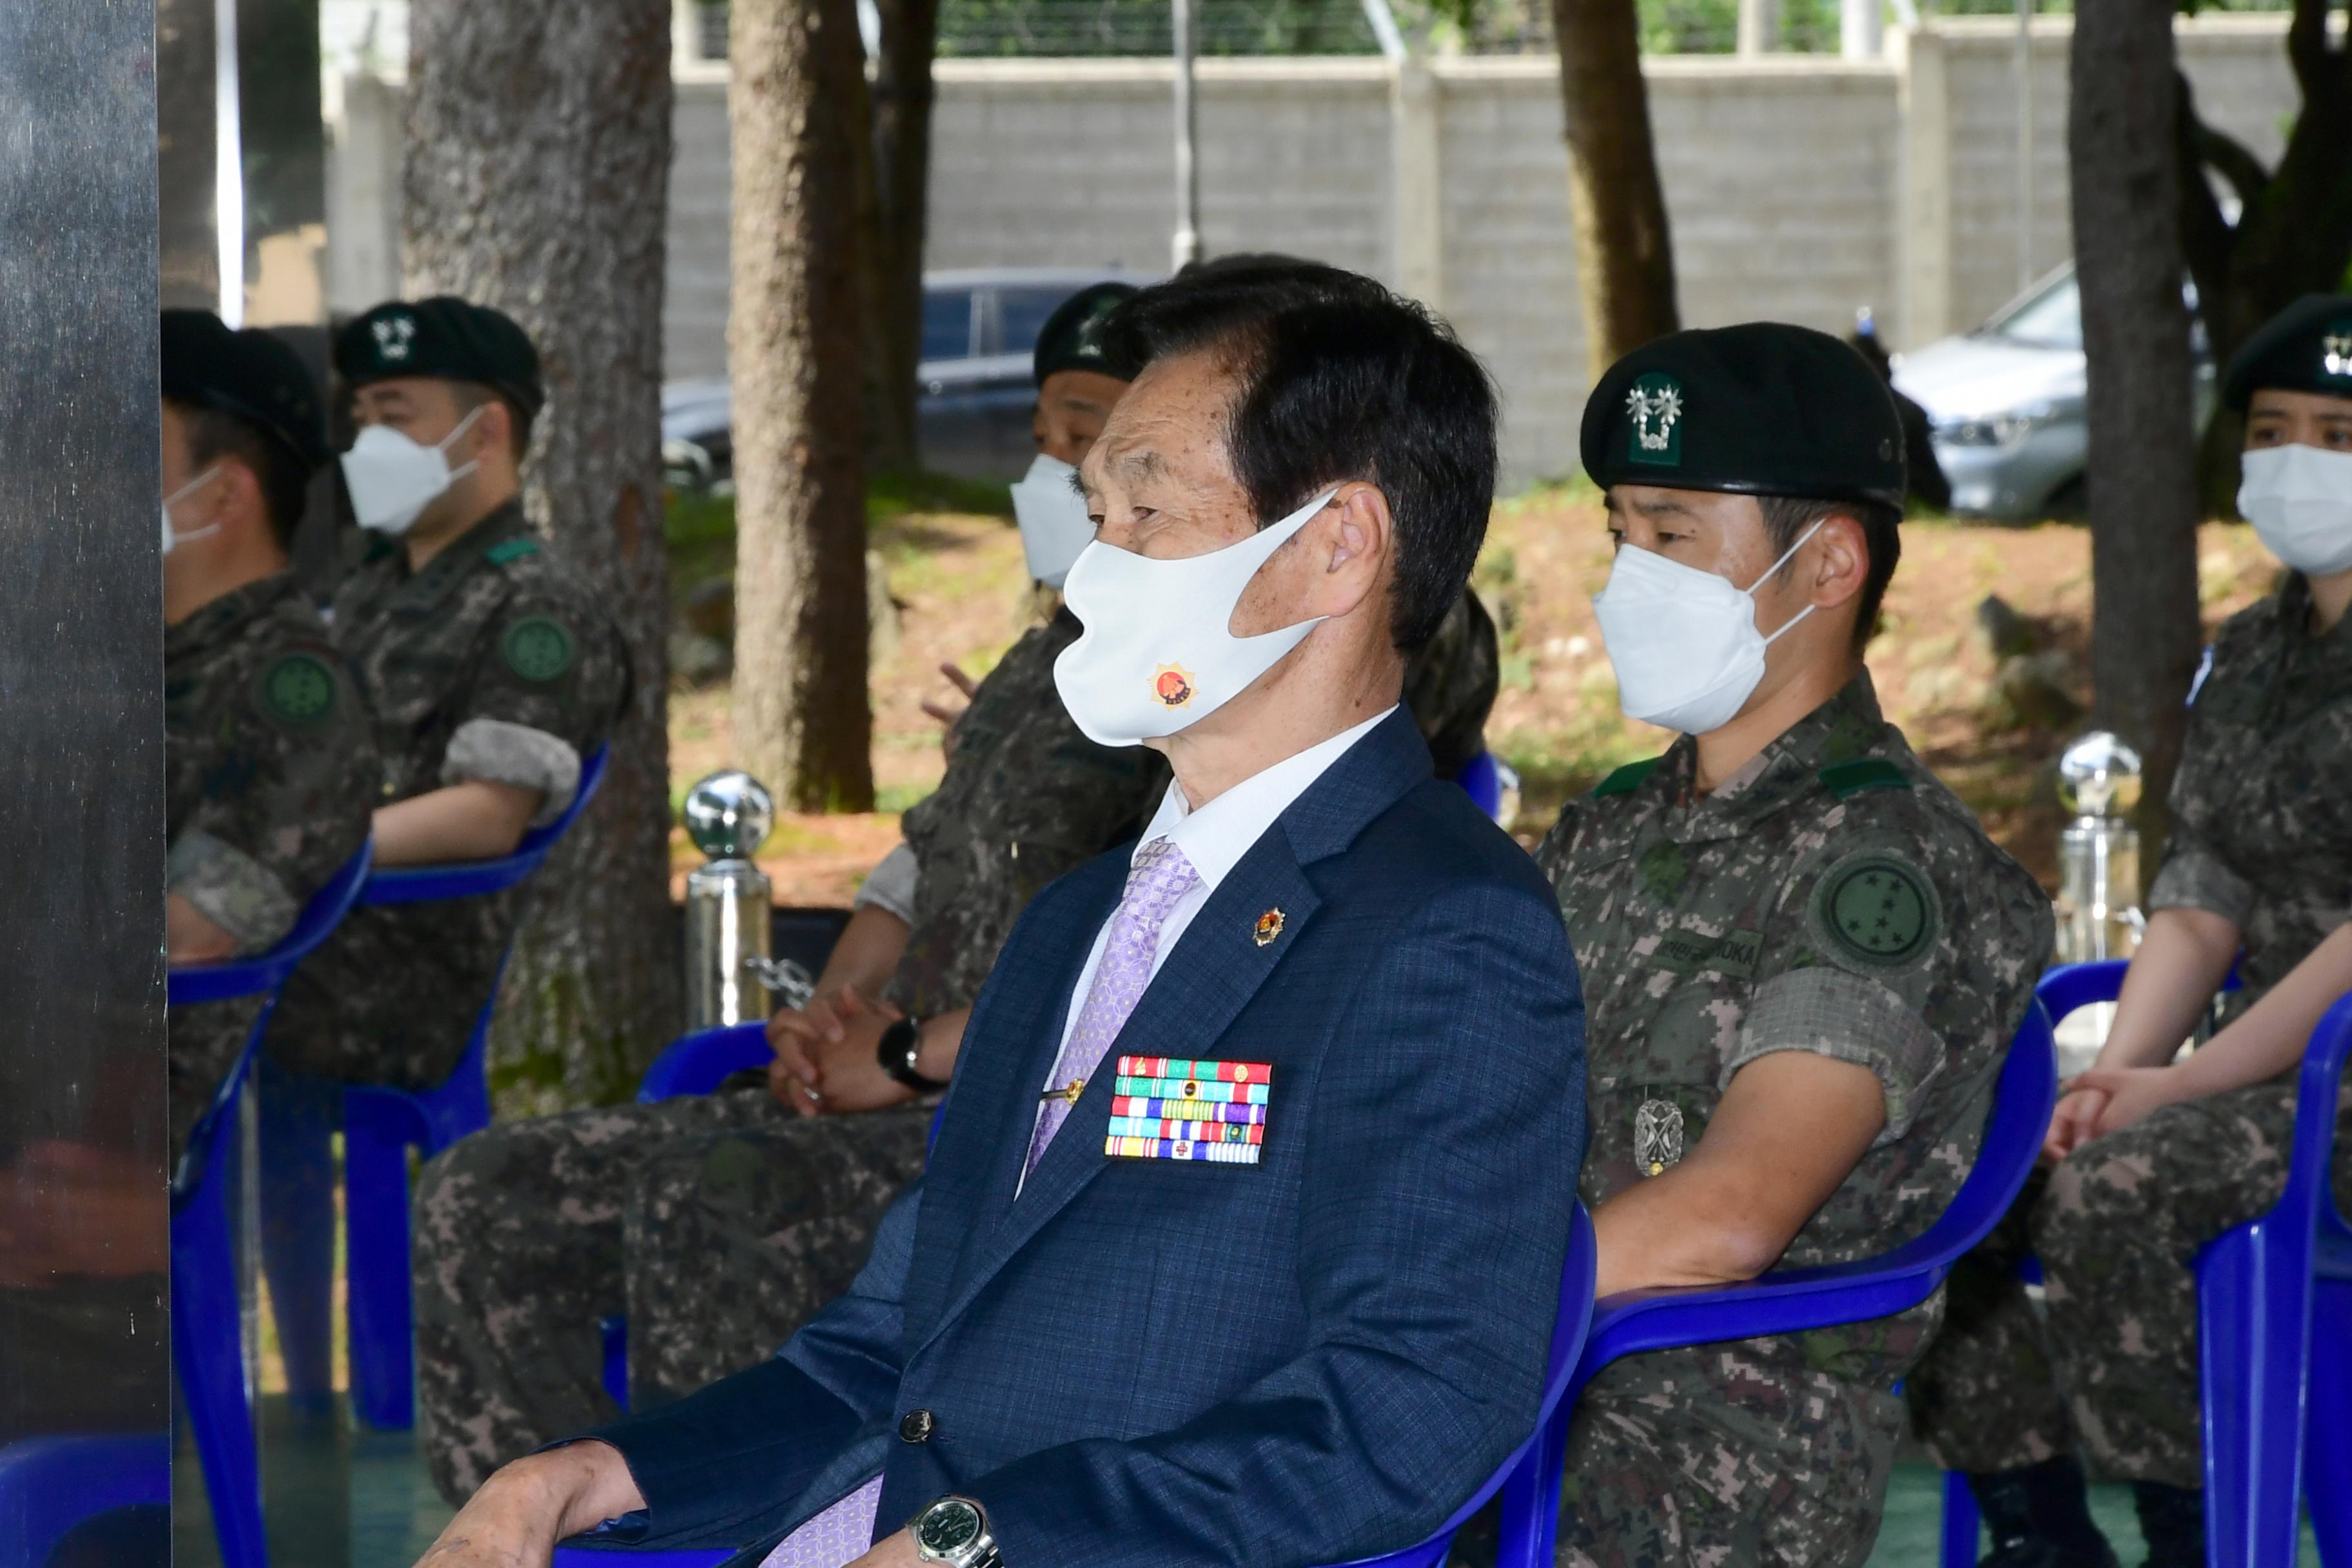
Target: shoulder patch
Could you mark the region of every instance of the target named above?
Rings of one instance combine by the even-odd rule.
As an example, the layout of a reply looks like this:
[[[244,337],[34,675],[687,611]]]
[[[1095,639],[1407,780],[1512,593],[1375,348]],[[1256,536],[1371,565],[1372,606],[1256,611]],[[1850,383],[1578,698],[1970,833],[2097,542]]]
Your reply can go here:
[[[324,659],[308,653],[294,653],[280,657],[264,670],[259,679],[257,694],[261,707],[269,717],[291,728],[306,728],[332,716],[338,702],[338,683],[332,669]]]
[[[1654,757],[1622,766],[1612,772],[1592,791],[1596,798],[1632,793],[1639,788],[1664,758]]]
[[[536,615],[521,618],[509,626],[500,640],[500,654],[508,668],[519,678],[534,684],[556,680],[572,668],[576,657],[576,643],[567,626],[548,616]]]
[[[501,565],[540,552],[541,546],[538,539],[528,537],[520,537],[497,543],[484,552],[485,559],[494,564]]]
[[[1909,861],[1883,852],[1863,851],[1838,861],[1820,879],[1809,914],[1813,937],[1825,950],[1870,966],[1890,968],[1907,966],[1929,952],[1940,931],[1940,900],[1926,874]]]
[[[1823,767],[1818,774],[1822,783],[1842,800],[1861,793],[1881,789],[1912,790],[1914,782],[1896,764],[1880,758],[1864,758]]]

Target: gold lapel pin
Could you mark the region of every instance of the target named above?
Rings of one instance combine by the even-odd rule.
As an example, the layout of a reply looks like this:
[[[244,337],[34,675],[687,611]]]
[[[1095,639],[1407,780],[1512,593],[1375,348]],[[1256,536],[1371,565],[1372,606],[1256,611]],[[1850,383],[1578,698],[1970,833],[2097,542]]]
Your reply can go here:
[[[1263,913],[1255,922],[1254,935],[1256,945],[1262,948],[1271,944],[1284,931],[1286,921],[1285,912],[1279,908],[1272,908]]]

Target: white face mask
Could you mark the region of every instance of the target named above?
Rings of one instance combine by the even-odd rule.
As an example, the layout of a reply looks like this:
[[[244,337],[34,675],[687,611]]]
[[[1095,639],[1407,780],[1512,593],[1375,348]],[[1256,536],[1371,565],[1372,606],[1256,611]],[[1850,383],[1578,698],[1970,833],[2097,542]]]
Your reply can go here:
[[[1626,716],[1688,733],[1702,735],[1734,719],[1763,679],[1768,645],[1812,612],[1810,605],[1768,638],[1758,630],[1753,593],[1782,567],[1822,526],[1817,522],[1746,591],[1717,575],[1627,543],[1617,552],[1609,581],[1592,601],[1608,655],[1617,676],[1621,707]]]
[[[374,424],[361,430],[351,448],[340,459],[356,520],[362,527],[394,535],[406,532],[428,505],[478,466],[471,461],[453,470],[446,462],[446,448],[468,429],[483,410],[477,406],[439,443],[427,447],[392,427]]]
[[[1071,465],[1040,452],[1024,479],[1010,487],[1029,572],[1034,579],[1054,588],[1061,588],[1072,565],[1096,535],[1084,499],[1072,485],[1076,471]]]
[[[2285,564],[2310,576],[2324,577],[2352,569],[2352,454],[2299,443],[2246,450],[2242,457],[2242,485],[2238,497],[2239,510],[2252,523],[2263,545]]]
[[[216,477],[220,470],[215,464],[163,500],[161,552],[169,555],[179,540],[201,538],[218,532],[222,525],[217,523],[183,533],[175,530],[172,516],[172,506]]]
[[[1173,734],[1219,709],[1293,650],[1324,617],[1316,617],[1260,636],[1235,637],[1228,627],[1240,598],[1263,564],[1333,499],[1336,485],[1292,514],[1239,542],[1197,556],[1170,560],[1150,558],[1097,541],[1087,545],[1066,574],[1065,603],[1085,626],[1084,635],[1057,658],[1054,677],[1065,706],[1081,731],[1098,744],[1119,747]]]

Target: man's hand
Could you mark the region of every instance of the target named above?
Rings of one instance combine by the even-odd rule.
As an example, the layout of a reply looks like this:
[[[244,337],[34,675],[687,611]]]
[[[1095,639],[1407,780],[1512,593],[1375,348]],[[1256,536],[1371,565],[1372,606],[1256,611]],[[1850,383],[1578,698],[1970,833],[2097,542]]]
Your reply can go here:
[[[866,1000],[855,988],[813,997],[805,1009],[780,1011],[768,1021],[768,1039],[776,1055],[770,1069],[770,1091],[779,1101],[803,1117],[879,1109],[912,1099],[914,1092],[882,1071],[876,1054],[884,1030],[905,1015],[888,1002]]]
[[[464,1507],[419,1561],[416,1568],[549,1568],[555,1542],[646,1505],[621,1454],[607,1444],[589,1440],[519,1459],[497,1471]]]
[[[870,1548],[866,1553],[855,1561],[848,1568],[919,1568],[920,1562],[909,1530],[902,1529]]]
[[[2198,1098],[2196,1087],[2174,1067],[2095,1068],[2074,1079],[2075,1092],[2095,1091],[2104,1095],[2105,1100],[2090,1136],[2103,1137],[2126,1130],[2165,1105]]]
[[[2053,1164],[2066,1158],[2074,1150],[2095,1136],[2099,1118],[2108,1105],[2110,1095],[2102,1089],[2086,1086],[2082,1078],[2068,1080],[2054,1109],[2051,1126],[2045,1138],[2042,1160]]]
[[[923,711],[940,722],[942,728],[941,745],[943,755],[951,762],[955,745],[957,726],[977,691],[977,683],[951,661],[938,666],[939,669],[960,692],[965,700],[961,703],[926,700],[921,705]]]

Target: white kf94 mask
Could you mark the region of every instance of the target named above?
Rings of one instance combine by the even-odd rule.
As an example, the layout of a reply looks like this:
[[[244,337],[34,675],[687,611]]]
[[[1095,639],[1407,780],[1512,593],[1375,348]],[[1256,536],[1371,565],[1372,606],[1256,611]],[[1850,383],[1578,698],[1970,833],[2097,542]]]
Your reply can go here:
[[[219,466],[215,464],[163,500],[161,552],[166,555],[172,553],[177,542],[183,539],[198,539],[218,532],[222,525],[217,523],[183,532],[176,530],[172,518],[172,507],[219,474]]]
[[[1263,564],[1336,496],[1336,484],[1293,513],[1244,541],[1201,555],[1177,559],[1154,559],[1095,541],[1079,554],[1064,584],[1065,603],[1084,626],[1084,634],[1055,659],[1055,682],[1070,716],[1088,739],[1106,746],[1131,745],[1179,732],[1225,704],[1294,649],[1324,617],[1316,617],[1266,634],[1239,638],[1228,629],[1240,598]]]
[[[1811,605],[1768,637],[1758,630],[1753,595],[1820,530],[1817,522],[1745,591],[1727,579],[1628,543],[1618,549],[1608,582],[1592,601],[1604,644],[1617,678],[1621,707],[1628,717],[1697,735],[1719,728],[1736,716],[1763,679],[1767,646],[1812,612]]]
[[[361,527],[395,536],[405,532],[430,503],[478,465],[471,462],[453,470],[446,462],[446,448],[468,429],[483,410],[478,406],[465,416],[441,442],[428,447],[390,426],[373,425],[360,430],[352,447],[339,458],[356,520]]]
[[[2237,499],[2241,513],[2252,523],[2263,544],[2285,564],[2310,576],[2329,576],[2352,568],[2352,454],[2298,443],[2247,450],[2242,456],[2242,486]]]
[[[1084,500],[1073,484],[1076,470],[1070,465],[1042,452],[1037,455],[1024,479],[1010,487],[1030,576],[1049,587],[1061,588],[1074,563],[1094,539],[1095,530]]]

